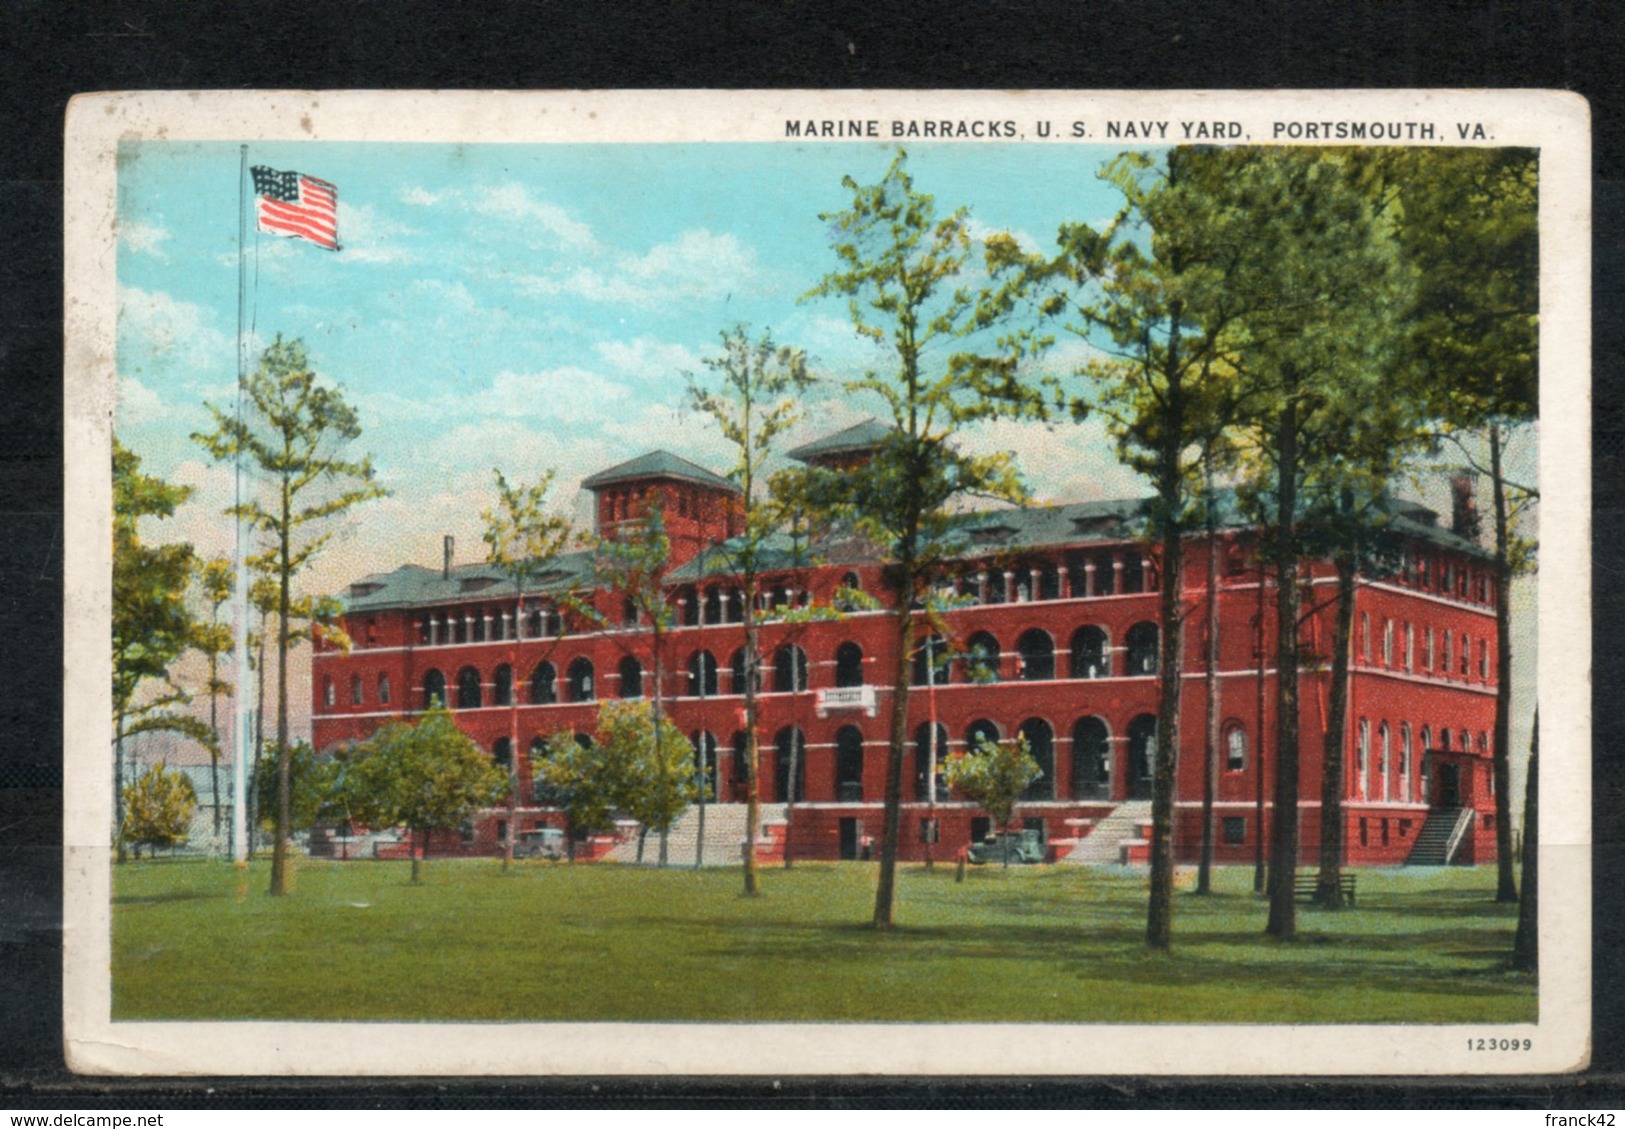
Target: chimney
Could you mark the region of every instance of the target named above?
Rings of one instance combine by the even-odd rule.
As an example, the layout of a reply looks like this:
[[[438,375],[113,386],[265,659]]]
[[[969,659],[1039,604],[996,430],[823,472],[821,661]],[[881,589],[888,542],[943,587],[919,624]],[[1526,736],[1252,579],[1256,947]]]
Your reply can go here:
[[[1479,540],[1481,532],[1480,520],[1476,504],[1474,476],[1462,474],[1450,478],[1452,498],[1452,515],[1451,528],[1453,533],[1474,542]]]
[[[454,537],[448,534],[443,537],[443,579],[449,579],[451,574],[455,545]]]

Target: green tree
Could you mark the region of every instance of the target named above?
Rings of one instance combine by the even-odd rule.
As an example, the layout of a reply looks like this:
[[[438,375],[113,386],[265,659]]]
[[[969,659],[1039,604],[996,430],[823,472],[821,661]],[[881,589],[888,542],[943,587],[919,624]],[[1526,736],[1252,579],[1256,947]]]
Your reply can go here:
[[[124,747],[127,738],[143,732],[170,731],[192,737],[214,752],[213,734],[199,719],[176,711],[190,702],[191,696],[171,678],[171,667],[196,638],[196,624],[185,600],[195,557],[190,544],[148,545],[141,537],[142,522],[168,519],[190,495],[192,490],[140,472],[141,458],[114,439],[112,466],[113,542],[112,637],[112,694],[115,741],[114,801],[117,858],[125,860]]]
[[[179,771],[169,772],[162,761],[146,771],[125,789],[124,802],[125,815],[120,837],[134,846],[139,857],[139,847],[144,844],[151,850],[161,847],[173,847],[186,841],[196,807],[195,791],[189,779]]]
[[[1350,406],[1375,402],[1359,390],[1391,370],[1406,294],[1398,250],[1382,229],[1374,208],[1337,155],[1310,150],[1243,148],[1209,151],[1210,202],[1230,223],[1231,238],[1244,252],[1227,285],[1251,300],[1228,360],[1247,396],[1236,416],[1243,462],[1256,488],[1244,494],[1267,529],[1276,582],[1276,700],[1275,779],[1267,934],[1283,940],[1297,935],[1293,881],[1299,846],[1299,672],[1302,666],[1300,561],[1314,549],[1306,516],[1322,481],[1337,498],[1363,469],[1346,457],[1354,434]]]
[[[675,621],[665,577],[671,572],[671,543],[665,527],[663,508],[657,494],[644,514],[633,521],[620,523],[613,536],[592,539],[594,573],[600,584],[623,597],[628,615],[648,632],[652,684],[645,690],[652,705],[653,764],[665,765],[669,758],[662,749],[669,731],[678,733],[681,750],[688,747],[680,732],[664,724],[665,653],[668,634]],[[659,827],[659,863],[663,867],[667,861],[669,821]],[[639,859],[641,863],[643,836],[649,828],[640,831]]]
[[[209,558],[196,565],[196,581],[209,610],[209,620],[196,625],[193,646],[206,657],[208,665],[206,689],[209,700],[209,728],[214,737],[211,749],[211,784],[213,796],[213,832],[217,837],[220,832],[220,788],[219,784],[220,734],[218,722],[218,702],[221,695],[234,693],[232,684],[219,676],[220,657],[232,651],[233,641],[230,626],[221,621],[220,611],[231,597],[233,588],[233,566],[226,558]]]
[[[209,404],[215,430],[192,436],[218,461],[244,460],[265,477],[272,497],[244,499],[230,510],[269,542],[269,547],[250,561],[252,567],[275,578],[277,585],[277,725],[278,777],[276,819],[270,892],[278,896],[288,893],[289,778],[288,657],[291,648],[310,637],[315,623],[334,623],[341,607],[333,600],[295,594],[295,579],[313,563],[333,533],[320,527],[363,502],[388,494],[375,480],[370,457],[349,461],[339,453],[362,433],[357,414],[337,389],[322,383],[311,367],[303,341],[283,341],[280,335],[263,354],[254,372],[239,381],[244,411],[238,415]],[[329,626],[327,635],[342,648],[349,642],[335,626]]]
[[[348,818],[337,758],[319,758],[309,742],[301,740],[295,743],[288,755],[290,800],[288,829],[290,833],[308,830],[319,822],[331,817]],[[282,759],[279,755],[257,763],[255,785],[263,793],[275,793]],[[262,824],[268,830],[274,829],[274,819],[265,819]]]
[[[395,722],[384,727],[356,749],[343,777],[341,801],[354,819],[372,828],[407,826],[414,840],[411,881],[416,885],[421,879],[420,862],[429,854],[431,833],[457,829],[477,810],[495,805],[509,785],[508,776],[458,727],[444,706],[432,707],[415,722]]]
[[[1513,578],[1533,568],[1535,547],[1521,520],[1538,500],[1538,490],[1509,472],[1508,455],[1517,444],[1530,442],[1538,406],[1538,320],[1539,298],[1538,153],[1532,149],[1394,150],[1375,167],[1382,195],[1392,203],[1401,248],[1418,270],[1420,280],[1410,318],[1410,346],[1423,373],[1441,429],[1467,468],[1488,478],[1491,488],[1497,630],[1497,691],[1492,753],[1495,788],[1499,902],[1517,901],[1512,852],[1510,721],[1513,689],[1510,603]]]
[[[516,809],[519,786],[519,730],[520,642],[523,631],[525,590],[536,586],[541,576],[550,570],[574,537],[573,525],[568,518],[547,512],[547,496],[556,473],[549,469],[533,485],[510,484],[500,470],[493,469],[499,504],[482,512],[485,528],[483,538],[488,548],[488,561],[508,575],[515,589],[510,654],[510,715],[508,816],[504,841],[504,869],[511,865],[517,828]]]
[[[602,753],[591,740],[567,731],[558,731],[548,738],[542,760],[532,769],[544,782],[551,796],[552,803],[567,814],[570,830],[568,848],[573,861],[576,841],[613,829],[617,783],[616,774],[606,763]]]
[[[949,755],[946,770],[948,784],[985,809],[998,828],[1006,830],[1012,826],[1017,803],[1027,787],[1042,776],[1041,767],[1031,755],[1026,735],[1002,741],[993,741],[979,734],[975,750]],[[1004,862],[1009,865],[1008,843]]]
[[[604,702],[600,707],[594,745],[602,772],[606,775],[613,808],[640,824],[638,859],[642,860],[643,839],[651,829],[664,840],[672,824],[698,795],[698,784],[690,769],[690,748],[679,727],[668,718],[658,717],[649,701]],[[659,863],[667,862],[663,846]]]
[[[770,331],[753,340],[742,326],[721,333],[721,354],[705,360],[708,387],[691,378],[689,399],[696,409],[710,415],[735,454],[731,475],[741,488],[742,530],[719,548],[722,567],[736,577],[743,592],[743,627],[746,671],[760,670],[760,636],[757,609],[761,576],[773,540],[784,522],[784,509],[767,489],[767,467],[780,437],[800,419],[799,397],[812,383],[802,351],[774,343]],[[747,676],[744,695],[746,745],[747,835],[744,847],[744,892],[752,897],[760,891],[754,839],[760,822],[758,680]]]
[[[960,531],[968,517],[961,503],[974,498],[1020,502],[1025,496],[1008,453],[971,456],[954,447],[954,434],[969,424],[1002,416],[1037,414],[1043,399],[1018,377],[1017,365],[1026,343],[1018,333],[1002,332],[1008,307],[997,290],[971,287],[972,240],[965,209],[939,217],[933,197],[915,191],[900,151],[878,184],[860,185],[849,176],[842,183],[853,195],[849,209],[824,216],[839,265],[805,297],[844,297],[855,332],[887,355],[886,366],[845,382],[847,391],[884,403],[893,428],[864,465],[839,471],[813,469],[802,481],[802,495],[815,517],[851,528],[880,548],[888,565],[883,573],[892,601],[896,638],[882,843],[873,924],[881,930],[892,928],[903,767],[907,749],[910,664],[914,648],[916,602],[924,603],[934,582],[964,548]]]
[[[1148,947],[1167,950],[1171,943],[1173,900],[1173,807],[1179,749],[1185,611],[1183,593],[1185,538],[1195,529],[1216,444],[1238,402],[1231,362],[1239,321],[1264,299],[1234,285],[1248,250],[1236,237],[1237,218],[1215,195],[1219,173],[1208,150],[1178,148],[1159,163],[1144,154],[1124,154],[1106,166],[1101,175],[1122,193],[1125,206],[1101,232],[1086,224],[1064,225],[1059,234],[1060,255],[1028,271],[1050,287],[1069,283],[1072,293],[1046,294],[1043,308],[1066,319],[1066,328],[1101,351],[1083,370],[1090,384],[1071,404],[1074,417],[1099,414],[1116,443],[1119,459],[1148,478],[1155,490],[1150,533],[1155,538],[1159,593],[1158,710],[1153,772],[1151,866],[1146,933]]]

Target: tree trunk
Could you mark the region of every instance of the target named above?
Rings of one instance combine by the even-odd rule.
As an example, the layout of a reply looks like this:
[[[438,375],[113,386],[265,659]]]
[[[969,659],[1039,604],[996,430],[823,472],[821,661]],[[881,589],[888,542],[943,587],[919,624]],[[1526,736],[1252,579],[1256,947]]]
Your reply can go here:
[[[1538,799],[1538,744],[1539,726],[1537,709],[1533,723],[1526,781],[1522,862],[1523,886],[1513,950],[1512,967],[1518,971],[1538,972],[1539,923],[1538,916],[1538,850],[1539,828]]]
[[[663,651],[661,621],[664,610],[656,610],[652,616],[652,672],[654,681],[651,708],[654,731],[654,744],[656,764],[660,766],[662,792],[669,787],[670,781],[666,774],[668,770],[662,747],[662,690],[664,682],[662,655]],[[668,824],[664,823],[658,828],[658,844],[657,867],[663,869],[668,863]],[[657,599],[660,589],[656,587]]]
[[[256,676],[257,685],[254,720],[254,749],[253,772],[248,783],[250,792],[247,829],[249,858],[254,857],[256,829],[260,819],[259,775],[263,754],[264,701],[265,695],[265,640],[269,617],[262,613],[262,623],[258,642]]]
[[[1495,794],[1497,862],[1497,902],[1517,902],[1518,894],[1513,867],[1511,836],[1510,708],[1513,685],[1510,604],[1512,573],[1510,554],[1510,518],[1502,467],[1502,435],[1500,425],[1490,426],[1491,473],[1494,496],[1495,548],[1495,610],[1497,633],[1497,680],[1492,753],[1492,770]]]
[[[1346,546],[1336,555],[1337,583],[1337,607],[1333,639],[1333,660],[1326,732],[1323,741],[1319,866],[1315,896],[1317,904],[1329,909],[1343,908],[1341,873],[1344,851],[1344,834],[1342,801],[1345,784],[1344,751],[1347,746],[1347,721],[1350,680],[1350,652],[1354,611],[1357,560],[1352,546]]]
[[[219,749],[219,734],[217,720],[218,693],[216,687],[218,676],[218,656],[211,651],[209,659],[210,711],[210,728],[215,740],[215,748],[211,750],[211,780],[213,815],[213,835],[218,838],[220,830]],[[216,610],[215,623],[218,624],[218,614]],[[211,647],[215,644],[211,636]]]
[[[278,666],[278,790],[270,892],[274,897],[288,894],[287,875],[291,813],[291,751],[288,744],[288,663],[291,579],[290,574],[291,496],[288,482],[284,477],[281,494],[281,519],[279,545],[278,633],[277,640]]]
[[[417,843],[418,849],[411,851],[411,883],[415,885],[421,884],[421,861],[427,858],[429,849],[428,832],[423,829],[412,829],[412,837]]]
[[[1210,451],[1204,458],[1206,503],[1207,547],[1206,587],[1207,601],[1207,646],[1205,652],[1206,702],[1201,854],[1196,892],[1202,895],[1210,894],[1214,846],[1214,808],[1220,743],[1219,630],[1219,572],[1212,456]]]
[[[1150,888],[1146,935],[1148,948],[1167,951],[1171,944],[1173,873],[1172,831],[1178,759],[1183,647],[1183,613],[1180,605],[1183,565],[1182,524],[1176,513],[1180,501],[1178,479],[1170,473],[1163,484],[1162,502],[1165,507],[1159,608],[1162,622],[1162,642],[1159,657],[1159,684],[1152,808],[1152,837],[1150,847]]]
[[[1267,868],[1265,846],[1266,807],[1265,802],[1265,782],[1266,662],[1267,657],[1265,615],[1267,607],[1266,592],[1266,569],[1260,545],[1257,572],[1256,684],[1255,763],[1253,767],[1255,782],[1255,860],[1253,890],[1256,895],[1266,893]]]
[[[124,716],[121,711],[115,719],[115,767],[114,780],[115,840],[116,862],[123,863],[128,859],[124,832],[125,821],[123,792],[124,786]]]
[[[745,642],[744,685],[746,748],[747,824],[745,841],[742,847],[744,892],[748,897],[760,894],[756,841],[760,828],[758,716],[758,701],[756,674],[759,662],[758,633],[754,611],[756,580],[751,576],[746,579],[743,612]]]
[[[913,567],[902,567],[896,615],[897,648],[893,681],[893,695],[880,861],[872,926],[878,930],[888,930],[893,926],[896,870],[902,786],[902,770],[907,735],[909,677],[914,628],[912,601],[913,587]]]
[[[1294,386],[1289,388],[1277,435],[1277,502],[1276,535],[1277,613],[1276,648],[1277,690],[1275,804],[1268,889],[1270,906],[1266,934],[1281,940],[1296,939],[1294,881],[1298,844],[1299,762],[1298,753],[1298,672],[1299,668],[1296,509],[1297,477],[1297,407]]]

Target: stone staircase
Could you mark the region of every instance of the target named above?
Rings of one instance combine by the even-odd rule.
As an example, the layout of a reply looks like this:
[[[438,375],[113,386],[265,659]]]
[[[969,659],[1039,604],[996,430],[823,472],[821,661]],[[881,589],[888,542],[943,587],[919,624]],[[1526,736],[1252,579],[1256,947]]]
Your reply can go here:
[[[1061,861],[1076,864],[1098,866],[1122,864],[1122,842],[1140,839],[1140,825],[1151,820],[1151,800],[1125,801],[1092,828]]]
[[[741,845],[746,836],[747,805],[743,803],[712,803],[705,806],[703,866],[734,866],[741,862]],[[699,828],[699,806],[691,804],[668,832],[667,865],[671,867],[693,867],[696,858]],[[608,860],[631,864],[637,860],[637,837],[635,829],[607,856]],[[782,823],[785,817],[783,804],[761,804],[758,809],[761,823]],[[659,863],[659,836],[651,831],[645,844],[643,865],[652,866]]]
[[[1406,860],[1406,866],[1445,866],[1450,864],[1461,839],[1461,832],[1466,829],[1474,815],[1473,808],[1445,808],[1431,810],[1418,835]]]

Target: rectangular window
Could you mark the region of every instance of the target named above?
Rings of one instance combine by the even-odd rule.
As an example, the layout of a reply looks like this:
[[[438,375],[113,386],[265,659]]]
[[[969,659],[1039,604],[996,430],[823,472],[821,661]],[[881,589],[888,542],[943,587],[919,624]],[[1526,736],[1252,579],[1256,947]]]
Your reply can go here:
[[[1368,832],[1368,819],[1362,816],[1359,820],[1359,842],[1362,847],[1369,845]]]
[[[1246,829],[1247,821],[1245,816],[1223,817],[1223,842],[1228,845],[1240,845],[1246,843]]]
[[[1387,846],[1389,841],[1389,821],[1386,817],[1380,820],[1380,841],[1383,846]]]

